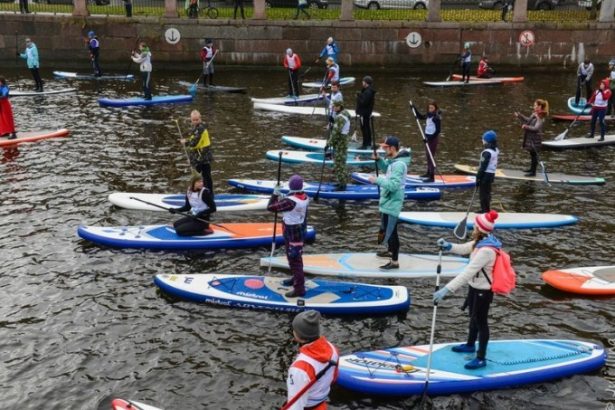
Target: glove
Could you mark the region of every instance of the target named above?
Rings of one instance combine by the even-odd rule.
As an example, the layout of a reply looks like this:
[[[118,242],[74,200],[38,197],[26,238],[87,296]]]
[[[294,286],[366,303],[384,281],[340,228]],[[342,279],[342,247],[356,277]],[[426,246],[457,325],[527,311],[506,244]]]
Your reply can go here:
[[[452,249],[452,244],[448,242],[443,238],[439,238],[437,241],[437,245],[442,249],[448,251]]]
[[[476,187],[479,187],[480,185],[480,179],[477,178],[476,181]]]
[[[15,55],[20,56],[20,53],[18,52],[15,53],[17,54]]]
[[[433,298],[434,304],[436,304],[443,300],[445,296],[449,293],[449,289],[447,287],[443,287],[443,288],[439,290],[433,294]]]
[[[168,210],[171,214],[175,214],[179,212],[178,211],[176,208],[168,208]]]
[[[274,187],[273,194],[275,196],[280,196],[281,194],[281,188],[279,184],[278,184]]]

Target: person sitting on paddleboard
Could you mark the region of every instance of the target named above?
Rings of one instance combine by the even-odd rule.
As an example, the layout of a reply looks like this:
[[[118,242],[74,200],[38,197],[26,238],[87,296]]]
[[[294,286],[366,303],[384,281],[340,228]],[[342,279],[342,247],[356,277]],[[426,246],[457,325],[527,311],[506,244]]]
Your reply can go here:
[[[530,177],[536,175],[536,170],[538,163],[538,152],[541,148],[543,130],[545,119],[549,112],[549,105],[547,101],[542,99],[536,99],[533,105],[533,111],[531,115],[527,117],[517,112],[514,113],[515,117],[521,120],[522,124],[521,127],[524,131],[522,147],[530,153],[531,159],[531,163],[530,168],[526,170],[524,175]]]
[[[427,142],[425,148],[427,164],[427,172],[420,176],[424,182],[434,182],[435,168],[434,164],[437,148],[439,141],[439,136],[441,129],[441,112],[436,102],[432,100],[428,103],[426,115],[421,114],[415,106],[414,106],[417,117],[422,120],[426,120],[424,134]]]
[[[331,84],[331,93],[328,99],[329,101],[329,126],[332,126],[335,118],[336,113],[333,106],[335,101],[343,101],[343,95],[340,89],[341,87],[338,81],[333,81]],[[326,93],[327,92],[323,93],[323,98],[326,98]]]
[[[333,58],[329,57],[326,61],[326,72],[324,80],[322,85],[320,89],[320,93],[322,94],[326,92],[326,88],[334,81],[340,81],[340,70],[338,65]]]
[[[598,120],[600,124],[600,136],[599,141],[604,141],[605,137],[606,129],[605,115],[608,107],[608,103],[612,95],[609,85],[609,79],[606,78],[601,81],[598,89],[593,93],[588,102],[588,103],[592,105],[591,114],[590,134],[587,135],[587,138],[594,138],[596,123]]]
[[[481,213],[489,212],[491,199],[491,189],[495,176],[497,166],[499,151],[497,147],[497,134],[492,129],[483,133],[482,140],[484,148],[481,154],[479,166],[476,176],[476,185],[479,190],[479,194]]]
[[[173,225],[178,236],[193,236],[208,235],[215,232],[209,228],[209,223],[210,215],[216,212],[216,206],[213,195],[209,189],[204,186],[202,177],[196,176],[191,177],[190,186],[186,194],[184,207],[176,208],[169,208],[169,212],[174,214],[184,212],[189,212],[190,216],[185,216],[178,220]]]
[[[299,97],[298,72],[302,65],[301,60],[298,54],[294,53],[292,49],[288,48],[284,57],[283,61],[283,65],[288,71],[288,82],[289,90],[288,97]]]
[[[331,58],[336,62],[338,62],[338,57],[339,49],[336,43],[332,37],[328,37],[326,44],[322,50],[319,56],[315,61],[315,63],[319,63],[322,58],[326,57]]]
[[[305,409],[316,410],[327,410],[327,400],[331,385],[337,380],[339,353],[337,348],[320,333],[320,313],[314,310],[307,310],[296,315],[292,323],[294,341],[300,344],[299,353],[288,370],[287,385],[288,395],[283,410],[301,410]]]
[[[4,77],[0,76],[0,137],[8,136],[8,139],[16,139],[17,137],[15,129],[14,118],[11,104],[9,100],[9,96],[10,90]]]
[[[469,308],[470,321],[467,342],[453,347],[452,351],[460,353],[472,353],[476,351],[476,357],[465,364],[465,368],[471,370],[486,367],[486,354],[489,337],[489,331],[488,316],[490,305],[493,299],[493,293],[491,289],[493,278],[492,274],[497,255],[493,248],[502,249],[502,244],[493,234],[495,221],[498,217],[498,213],[492,210],[487,213],[478,215],[475,219],[474,229],[470,241],[464,244],[452,244],[441,238],[437,241],[438,246],[443,250],[452,252],[459,255],[471,255],[470,260],[464,271],[452,280],[441,289],[434,293],[433,299],[436,304],[442,301],[449,292],[454,292],[467,282],[468,286],[468,293],[462,309]],[[479,345],[477,350],[475,344],[478,339]]]
[[[584,60],[578,67],[577,72],[577,84],[574,105],[578,106],[581,95],[581,89],[584,84],[585,90],[586,99],[589,100],[592,92],[591,80],[594,72],[594,65],[587,56]]]
[[[482,56],[479,62],[477,70],[477,77],[480,78],[490,78],[494,75],[495,70],[489,66],[488,61],[488,57],[486,56]]]
[[[385,150],[386,160],[375,153],[372,154],[372,159],[376,160],[378,168],[386,172],[379,176],[371,175],[369,179],[370,183],[377,184],[380,188],[379,208],[381,219],[378,237],[378,244],[387,243],[387,251],[376,252],[378,257],[391,257],[390,261],[379,268],[384,270],[399,269],[398,261],[400,244],[397,228],[398,217],[402,209],[405,196],[405,180],[411,159],[410,153],[404,149],[400,150],[400,142],[398,138],[393,136],[387,136],[381,146]]]
[[[139,51],[133,50],[131,56],[132,59],[135,63],[140,64],[140,69],[142,80],[142,87],[144,95],[145,100],[152,100],[151,87],[150,83],[151,81],[152,64],[151,61],[152,56],[151,52],[149,48],[145,42],[141,42],[139,45]]]
[[[304,243],[304,239],[307,227],[307,215],[309,202],[309,198],[303,191],[303,178],[299,175],[293,175],[289,180],[289,193],[287,197],[282,197],[280,191],[280,187],[276,186],[269,201],[267,209],[272,212],[282,212],[283,232],[286,254],[290,270],[293,275],[292,279],[283,281],[284,286],[293,286],[292,290],[286,292],[285,297],[290,298],[301,297],[305,295],[305,284],[302,255]]]
[[[203,86],[213,86],[214,68],[213,60],[218,50],[214,47],[212,39],[209,38],[205,40],[205,46],[201,49],[200,53],[200,57],[202,62],[203,68]]]
[[[190,117],[192,128],[190,135],[187,139],[180,139],[180,142],[185,145],[187,142],[188,154],[192,167],[200,173],[207,188],[214,194],[214,189],[211,171],[211,165],[213,158],[211,151],[211,142],[207,126],[202,120],[201,113],[197,110],[192,110]]]
[[[87,44],[90,56],[90,60],[94,71],[94,76],[98,77],[102,76],[102,72],[99,63],[100,47],[100,43],[94,31],[90,31],[88,34]]]
[[[470,68],[472,55],[470,49],[469,44],[465,44],[464,49],[460,56],[461,65],[462,71],[462,76],[460,81],[463,82],[468,83],[470,79]]]
[[[333,103],[334,119],[324,153],[326,155],[329,148],[333,150],[334,166],[334,172],[337,183],[335,186],[335,191],[342,191],[346,190],[348,179],[348,171],[346,166],[348,145],[351,122],[351,118],[349,112],[344,109],[344,100],[338,100]]]
[[[360,149],[367,149],[372,146],[373,141],[375,147],[376,140],[372,141],[372,137],[371,120],[373,110],[375,102],[375,96],[376,92],[373,87],[373,78],[370,76],[365,76],[362,81],[362,87],[361,91],[357,92],[356,109],[356,115],[359,116],[361,126],[362,142]]]

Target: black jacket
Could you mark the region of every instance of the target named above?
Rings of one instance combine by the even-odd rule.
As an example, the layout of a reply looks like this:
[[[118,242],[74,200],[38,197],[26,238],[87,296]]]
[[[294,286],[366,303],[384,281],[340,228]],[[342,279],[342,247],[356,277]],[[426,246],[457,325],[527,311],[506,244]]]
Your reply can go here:
[[[360,116],[371,116],[374,107],[375,97],[376,92],[370,85],[357,93],[356,114]]]

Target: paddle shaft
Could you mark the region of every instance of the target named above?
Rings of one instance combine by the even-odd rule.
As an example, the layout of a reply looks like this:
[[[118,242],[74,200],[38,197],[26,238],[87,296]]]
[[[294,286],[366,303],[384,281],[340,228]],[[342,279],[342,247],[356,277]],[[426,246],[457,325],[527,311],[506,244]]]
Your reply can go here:
[[[182,146],[186,156],[188,163],[189,166],[193,175],[197,175],[197,172],[193,169],[191,164],[189,155],[186,146],[182,142]],[[177,119],[173,120],[175,121],[180,139],[183,138],[181,128]]]
[[[370,115],[370,126],[372,141],[372,146],[374,158],[375,168],[376,177],[378,178],[379,174],[378,163],[378,155],[376,147],[376,139],[374,123],[374,117]],[[376,185],[378,190],[378,194],[380,197],[380,187],[377,183]]]
[[[326,163],[327,145],[326,145],[324,150],[323,151],[323,160],[321,166],[321,170],[318,188],[314,197],[314,201],[318,202],[320,190],[321,190],[322,183],[324,176],[324,171]],[[329,140],[331,136],[332,128],[330,125],[329,127],[326,144],[328,144]]]
[[[457,57],[454,61],[449,71],[449,75],[447,77],[445,81],[450,81],[452,74],[452,72],[455,67],[459,61],[460,59],[460,57]]]
[[[296,102],[297,94],[295,88],[295,87],[292,76],[292,72],[290,68],[288,70],[290,85],[291,83],[291,89],[293,94],[292,97],[295,98],[295,105],[298,105],[297,100]]]
[[[434,158],[433,153],[432,153],[420,122],[418,116],[417,112],[412,102],[413,101],[409,101],[410,106],[413,113],[415,117],[417,125],[424,143],[427,152],[431,162],[434,168],[438,174],[442,179],[444,181],[443,177],[438,168]]]
[[[428,359],[426,374],[426,378],[424,390],[423,395],[423,401],[427,395],[428,389],[429,379],[431,370],[433,347],[434,341],[437,312],[438,302],[434,300],[434,306],[432,318]],[[439,291],[441,269],[442,257],[443,250],[440,246],[439,252],[437,269],[436,270],[436,279],[435,292]]]
[[[557,136],[556,136],[555,140],[561,140],[566,138],[567,134],[571,128],[573,124],[575,124],[578,120],[578,119],[589,105],[590,104],[586,104],[580,112],[562,133]]]
[[[326,372],[333,366],[337,366],[337,363],[331,360],[330,360],[327,365],[320,371],[315,375],[317,376],[307,384],[294,396],[287,402],[283,406],[280,410],[286,410],[293,406],[295,402],[305,394],[319,379],[323,377]]]
[[[270,263],[268,267],[268,274],[272,273],[271,272],[273,256],[275,251],[276,235],[277,225],[278,213],[277,209],[274,213],[274,221],[272,241],[270,257]],[[282,156],[282,152],[280,152],[278,158],[277,181],[276,187],[280,185],[281,175]]]
[[[542,161],[537,149],[534,143],[532,141],[532,149],[534,152],[541,167],[541,168],[543,175],[544,182],[549,186],[551,186],[546,169],[546,167],[543,161]]]
[[[127,66],[126,70],[127,72],[130,68],[133,62],[132,57],[132,53],[134,53],[136,48],[137,48],[138,44],[140,40],[140,37],[137,37],[135,44],[133,48],[133,50],[131,50],[131,57],[129,60],[128,66]]]

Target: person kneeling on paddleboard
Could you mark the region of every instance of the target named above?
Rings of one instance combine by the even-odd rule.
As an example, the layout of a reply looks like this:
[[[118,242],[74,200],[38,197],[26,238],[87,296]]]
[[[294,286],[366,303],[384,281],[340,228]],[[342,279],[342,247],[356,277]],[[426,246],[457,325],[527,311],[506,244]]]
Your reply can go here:
[[[493,298],[493,292],[491,288],[493,280],[492,274],[497,255],[495,248],[501,250],[502,244],[493,234],[494,225],[498,215],[496,211],[491,211],[485,214],[481,214],[476,217],[474,227],[470,241],[464,244],[452,244],[441,238],[436,242],[442,250],[450,251],[459,255],[471,254],[470,260],[464,271],[452,280],[443,288],[434,293],[433,299],[436,304],[442,301],[449,292],[454,292],[466,283],[469,285],[468,294],[462,309],[468,307],[470,319],[467,343],[455,346],[451,350],[460,353],[472,353],[476,351],[476,358],[466,363],[464,367],[468,369],[478,369],[486,366],[486,352],[490,335],[488,321],[489,308]],[[479,345],[477,352],[475,345],[478,339]]]
[[[189,212],[191,213],[176,221],[173,225],[178,236],[193,236],[208,235],[214,233],[209,227],[209,222],[210,215],[216,211],[216,206],[213,195],[209,189],[205,187],[201,176],[193,176],[190,182],[190,186],[186,194],[185,205],[180,208],[169,208],[169,212],[174,214],[177,213]]]
[[[484,149],[481,154],[479,166],[476,176],[476,186],[479,191],[479,196],[481,211],[481,213],[487,213],[490,209],[491,195],[491,187],[494,180],[497,166],[499,151],[497,147],[497,136],[494,130],[489,130],[484,133],[482,138]]]
[[[338,370],[339,352],[335,346],[320,334],[320,313],[314,310],[309,310],[297,314],[293,320],[292,325],[294,341],[300,344],[299,354],[294,361],[289,369],[287,380],[288,399],[282,410],[301,410],[305,409],[316,410],[327,410],[327,400],[331,386],[337,378]]]
[[[305,296],[305,284],[302,255],[303,251],[305,233],[307,228],[307,213],[309,202],[309,198],[303,191],[303,178],[298,175],[293,175],[289,180],[289,195],[281,198],[280,187],[276,186],[268,204],[267,209],[272,212],[283,212],[283,234],[287,259],[293,278],[282,282],[284,286],[293,286],[292,290],[287,292],[285,296],[289,298]]]

